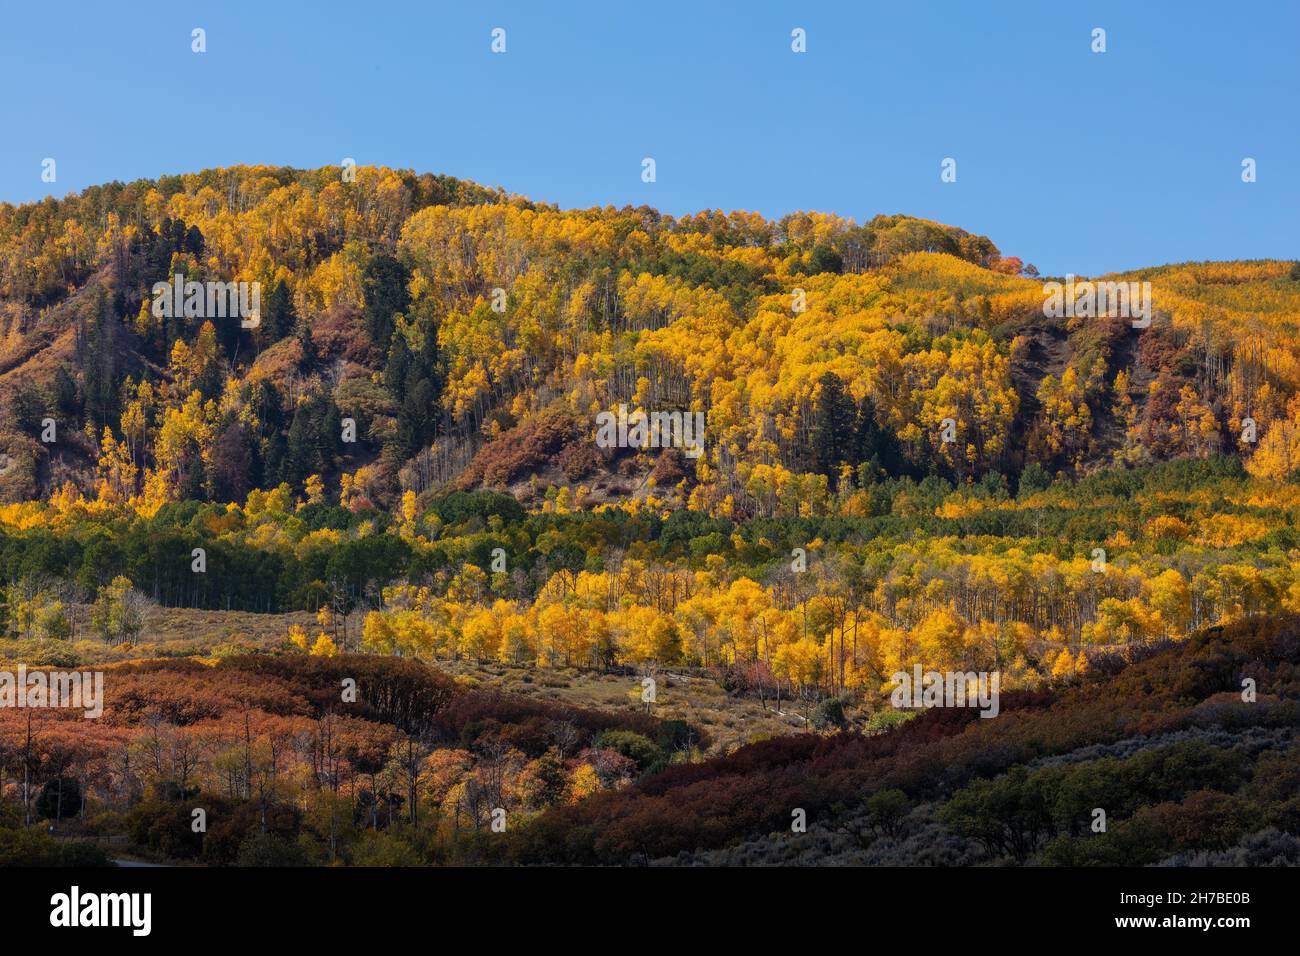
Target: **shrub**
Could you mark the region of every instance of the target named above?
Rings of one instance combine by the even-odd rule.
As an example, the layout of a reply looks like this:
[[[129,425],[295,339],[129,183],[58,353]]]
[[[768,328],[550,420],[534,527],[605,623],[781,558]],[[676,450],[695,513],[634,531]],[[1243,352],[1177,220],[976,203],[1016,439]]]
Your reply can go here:
[[[602,732],[595,740],[595,747],[612,749],[636,762],[638,771],[644,774],[655,772],[668,764],[669,756],[651,740],[641,734],[630,731],[612,730]]]
[[[537,471],[549,464],[576,433],[576,422],[567,414],[555,408],[543,412],[506,432],[478,452],[456,482],[458,490],[469,490],[481,484],[497,488],[504,487],[520,476]]]
[[[80,810],[81,798],[81,788],[77,779],[66,777],[57,777],[46,782],[36,800],[36,812],[43,818],[53,820],[62,819],[76,816]]]
[[[259,832],[246,839],[240,846],[236,865],[242,867],[290,867],[307,866],[307,861],[305,853],[296,841],[272,832],[263,833]]]
[[[849,722],[845,713],[843,701],[838,698],[828,698],[818,703],[811,716],[811,722],[814,728],[821,730],[832,729],[843,729],[847,727]]]
[[[0,830],[0,867],[16,866],[21,867],[75,867],[108,866],[112,864],[105,851],[89,841],[79,840],[64,841],[55,839],[42,831],[4,828]]]

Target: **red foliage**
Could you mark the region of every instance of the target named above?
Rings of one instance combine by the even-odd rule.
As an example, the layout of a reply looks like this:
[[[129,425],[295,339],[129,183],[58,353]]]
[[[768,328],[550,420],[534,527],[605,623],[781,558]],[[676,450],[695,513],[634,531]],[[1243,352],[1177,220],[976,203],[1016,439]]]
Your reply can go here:
[[[542,412],[503,434],[478,452],[456,481],[457,490],[471,490],[481,484],[491,488],[503,488],[518,477],[544,468],[575,435],[577,426],[574,420],[562,411],[551,409]]]
[[[1206,721],[1203,703],[1239,689],[1246,674],[1274,693],[1300,694],[1300,617],[1289,615],[1213,628],[1134,661],[1115,674],[1116,660],[1080,685],[1059,691],[1003,693],[999,718],[984,719],[968,709],[933,709],[884,734],[867,737],[853,734],[793,736],[766,741],[702,763],[675,766],[623,790],[597,794],[579,804],[551,809],[511,837],[510,857],[519,862],[620,864],[713,847],[789,827],[793,808],[803,808],[810,820],[880,789],[897,788],[918,799],[937,800],[977,777],[993,777],[1020,763],[1098,743],[1111,743],[1134,735],[1165,733]],[[1257,704],[1246,716],[1255,721],[1295,721],[1293,702],[1272,709]],[[1206,808],[1207,820],[1220,810],[1217,804]]]

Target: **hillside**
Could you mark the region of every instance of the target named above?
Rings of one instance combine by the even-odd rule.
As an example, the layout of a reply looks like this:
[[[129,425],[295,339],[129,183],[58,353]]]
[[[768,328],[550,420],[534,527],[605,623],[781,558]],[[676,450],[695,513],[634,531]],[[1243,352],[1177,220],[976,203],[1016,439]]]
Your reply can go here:
[[[34,864],[102,861],[106,850],[174,862],[251,866],[339,863],[370,866],[479,863],[645,865],[1300,865],[1300,617],[1286,616],[1205,629],[1183,642],[1164,642],[1099,658],[1089,673],[1003,696],[999,720],[962,708],[931,709],[887,729],[773,737],[703,759],[711,740],[696,724],[606,702],[600,707],[526,697],[393,657],[232,655],[215,660],[144,661],[110,667],[103,720],[43,710],[35,718],[37,795],[28,812],[57,822],[56,839],[0,825],[0,861]],[[10,753],[23,753],[27,715],[0,709],[0,741]],[[338,703],[337,686],[341,677],[358,680],[358,701]],[[210,826],[200,833],[190,826],[193,804],[205,808]],[[135,773],[119,766],[123,753],[137,755]],[[93,813],[81,802],[93,792]]]
[[[753,745],[724,758],[674,768],[619,792],[601,794],[580,805],[548,810],[514,841],[508,852],[529,862],[767,864],[973,865],[1005,863],[1059,865],[1300,865],[1300,742],[1295,734],[1300,702],[1300,618],[1209,629],[1181,645],[1150,649],[1127,662],[1117,657],[1100,664],[1089,677],[1044,691],[1005,696],[1006,719],[982,720],[969,710],[933,710],[879,736],[791,737]],[[792,832],[792,811],[807,813],[808,832]],[[1241,692],[1245,678],[1254,680],[1262,692],[1248,703]],[[1097,808],[1106,811],[1103,828],[1093,827]]]
[[[678,767],[622,791],[602,795],[580,806],[548,810],[511,849],[523,860],[634,861],[702,865],[1142,865],[1300,866],[1300,742],[1296,736],[1300,620],[1291,618],[1207,631],[1181,645],[1149,650],[1128,662],[1115,657],[1087,678],[1032,695],[1005,696],[1008,720],[982,721],[969,711],[933,710],[881,736],[788,737],[694,766]],[[790,828],[793,807],[806,810],[807,834]],[[1243,678],[1256,679],[1261,696],[1243,702]],[[1105,810],[1104,828],[1096,830],[1096,809]]]
[[[675,219],[645,207],[567,211],[448,178],[375,168],[354,171],[239,167],[94,189],[57,201],[0,210],[0,448],[11,458],[2,493],[12,501],[52,494],[69,482],[86,498],[138,499],[147,511],[173,499],[243,501],[249,490],[287,483],[294,494],[356,507],[370,501],[391,508],[405,489],[423,495],[444,486],[508,489],[531,506],[652,500],[732,518],[776,513],[775,487],[787,507],[824,512],[846,486],[902,475],[1016,482],[1026,463],[1069,476],[1108,466],[1228,452],[1255,461],[1254,472],[1284,478],[1292,457],[1300,283],[1287,262],[1184,264],[1110,278],[1152,283],[1153,320],[1147,329],[1105,318],[1044,319],[1043,281],[984,237],[906,216],[879,216],[863,226],[830,214],[795,214],[773,223],[751,214],[711,212]],[[707,422],[703,456],[592,447],[595,416],[622,403],[632,408],[702,411]],[[260,283],[261,311],[253,329],[229,317],[157,314],[152,287],[179,274],[188,281]],[[1247,416],[1256,421],[1257,442],[1239,440]],[[57,440],[41,441],[46,418],[57,422]],[[355,441],[344,439],[342,420],[355,422]]]
[[[1076,277],[1047,277],[977,233],[898,214],[856,223],[829,213],[663,215],[649,208],[566,210],[452,178],[384,169],[237,167],[95,189],[30,206],[0,206],[0,665],[103,671],[103,717],[0,708],[0,862],[100,861],[109,846],[154,859],[214,864],[681,863],[1065,864],[1299,862],[1295,742],[1300,585],[1300,265],[1280,260],[1155,266],[1105,281],[1133,283],[1135,316],[1076,306]],[[909,674],[993,689],[992,712],[897,696]],[[214,820],[206,838],[188,829],[188,804],[201,798]],[[636,410],[669,430],[664,443],[636,439]],[[1088,829],[1098,807],[1112,825]]]

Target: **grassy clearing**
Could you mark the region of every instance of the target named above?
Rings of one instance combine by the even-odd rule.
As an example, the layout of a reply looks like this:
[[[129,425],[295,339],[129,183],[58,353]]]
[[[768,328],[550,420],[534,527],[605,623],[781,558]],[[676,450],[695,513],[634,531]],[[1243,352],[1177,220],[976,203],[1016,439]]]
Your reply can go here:
[[[276,615],[241,612],[149,607],[139,639],[132,644],[108,645],[98,640],[0,639],[0,664],[61,667],[105,665],[134,659],[220,655],[230,653],[283,653],[289,628],[296,623],[313,635],[320,629],[313,615],[303,612]],[[776,713],[770,702],[766,710],[757,699],[731,695],[708,677],[658,673],[653,714],[661,718],[685,720],[707,732],[711,741],[710,753],[725,752],[758,739],[804,730],[804,720],[786,701],[784,716]],[[541,668],[466,661],[435,661],[432,665],[478,686],[549,701],[614,711],[641,710],[641,677],[634,674],[612,674],[574,668]],[[351,633],[359,631],[359,621],[348,621]]]
[[[660,673],[656,676],[656,699],[651,712],[660,718],[685,720],[707,732],[712,742],[709,753],[724,752],[754,740],[802,731],[805,722],[788,707],[784,716],[775,713],[770,702],[766,711],[757,699],[730,695],[710,678]],[[492,688],[537,699],[617,711],[643,709],[640,675],[610,674],[572,668],[537,668],[491,663],[439,661],[435,666],[486,688]]]
[[[64,640],[44,638],[0,638],[0,662],[11,664],[24,663],[31,666],[76,667],[112,663],[142,658],[208,656],[219,653],[266,652],[282,648],[289,626],[297,624],[309,629],[315,627],[314,616],[304,612],[270,615],[236,611],[216,611],[150,606],[145,612],[143,629],[135,642],[113,645],[89,636]],[[88,620],[89,607],[73,605],[70,616],[77,620]],[[79,627],[73,633],[88,634],[88,628]]]

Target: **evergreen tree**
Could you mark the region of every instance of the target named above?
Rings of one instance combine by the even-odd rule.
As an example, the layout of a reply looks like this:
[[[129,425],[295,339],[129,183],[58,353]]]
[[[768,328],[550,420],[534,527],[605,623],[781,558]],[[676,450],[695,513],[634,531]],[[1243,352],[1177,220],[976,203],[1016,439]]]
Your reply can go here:
[[[302,353],[302,366],[306,369],[312,368],[317,362],[319,357],[311,330],[311,322],[305,317],[298,317],[294,331],[300,345]]]
[[[855,413],[851,398],[845,391],[840,379],[835,374],[828,372],[821,376],[812,437],[814,463],[817,471],[830,477],[833,486],[836,481],[841,463],[852,462],[853,447],[855,436]]]
[[[385,387],[394,401],[399,403],[404,400],[407,373],[411,363],[411,354],[404,335],[397,335],[392,338],[388,351],[388,358],[383,370],[383,378]]]
[[[815,246],[809,257],[809,265],[808,270],[809,274],[833,273],[838,274],[842,273],[844,266],[843,257],[832,247],[820,244]]]
[[[434,437],[435,417],[437,398],[433,381],[428,377],[419,379],[411,389],[399,410],[396,446],[403,458],[410,457],[423,446],[429,444]]]
[[[87,419],[93,423],[97,432],[107,425],[117,426],[120,414],[118,362],[122,347],[123,333],[118,316],[114,313],[112,303],[102,286],[97,286],[89,301],[87,309],[79,319],[77,341],[78,351],[83,363],[83,391]]]
[[[44,391],[31,378],[24,378],[19,381],[10,406],[10,412],[13,422],[21,431],[34,435],[40,431],[42,419],[49,415],[49,403]]]
[[[1023,470],[1020,476],[1018,486],[1018,495],[1023,498],[1048,488],[1052,483],[1052,476],[1039,462],[1030,462]]]
[[[345,450],[342,440],[342,416],[338,407],[331,396],[325,396],[326,409],[323,416],[319,443],[321,451],[320,472],[332,470]]]
[[[371,259],[365,269],[362,279],[362,288],[364,300],[364,316],[367,330],[373,343],[382,354],[388,352],[394,329],[396,314],[406,312],[410,304],[408,288],[410,273],[400,261],[386,254],[380,254]]]
[[[263,443],[263,450],[259,456],[263,463],[261,481],[256,483],[257,488],[272,488],[289,479],[286,473],[286,461],[288,454],[287,443],[282,433],[275,431]]]
[[[306,405],[301,405],[295,412],[288,433],[281,477],[292,485],[298,486],[314,470],[318,456],[316,437],[311,426]]]
[[[297,323],[297,316],[290,291],[285,283],[277,280],[269,291],[261,315],[261,330],[268,344],[274,344],[295,330]]]
[[[869,477],[873,480],[883,477],[896,477],[905,473],[906,467],[900,442],[894,433],[880,427],[877,420],[875,403],[870,395],[866,395],[859,405],[856,416],[852,465],[869,465]]]
[[[66,420],[80,422],[82,411],[81,405],[77,392],[77,386],[66,366],[60,365],[55,372],[54,391],[54,397],[55,405],[61,417]]]

